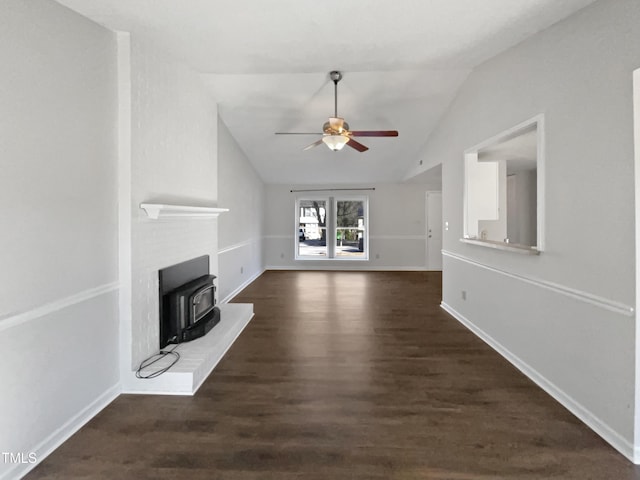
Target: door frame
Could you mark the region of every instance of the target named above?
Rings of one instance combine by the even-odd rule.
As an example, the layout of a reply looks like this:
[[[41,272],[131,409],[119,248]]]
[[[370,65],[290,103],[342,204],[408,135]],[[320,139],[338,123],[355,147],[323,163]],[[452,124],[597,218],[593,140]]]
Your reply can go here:
[[[635,326],[635,398],[634,425],[634,439],[633,460],[636,464],[640,463],[640,351],[640,330],[638,322],[638,309],[640,297],[640,69],[633,71],[633,121],[634,143],[634,165],[635,199],[635,250],[636,254],[635,277]]]

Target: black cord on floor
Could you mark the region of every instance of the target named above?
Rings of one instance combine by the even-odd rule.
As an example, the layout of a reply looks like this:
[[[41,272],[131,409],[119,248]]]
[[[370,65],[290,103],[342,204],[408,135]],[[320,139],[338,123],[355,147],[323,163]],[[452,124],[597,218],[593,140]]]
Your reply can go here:
[[[158,353],[153,355],[142,361],[136,372],[136,377],[142,379],[149,379],[158,377],[167,371],[177,363],[180,358],[180,354],[175,351],[179,344],[175,344],[170,350],[162,350]],[[175,358],[172,363],[165,367],[147,374],[142,374],[142,370],[152,365],[168,356],[169,354]]]

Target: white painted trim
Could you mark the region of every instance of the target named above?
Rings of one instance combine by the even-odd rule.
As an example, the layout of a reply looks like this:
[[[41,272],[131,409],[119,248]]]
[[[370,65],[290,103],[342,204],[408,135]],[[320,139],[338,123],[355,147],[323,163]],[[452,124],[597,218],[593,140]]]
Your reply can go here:
[[[85,290],[70,296],[60,299],[54,301],[25,312],[19,313],[12,313],[0,318],[0,331],[5,330],[52,313],[114,291],[119,288],[119,282],[113,282],[108,284]]]
[[[539,124],[544,121],[544,114],[539,114],[503,131],[469,148],[464,151],[465,154],[473,153],[490,146],[503,140],[507,137],[509,137],[520,131],[535,124]]]
[[[425,241],[427,237],[424,235],[370,235],[369,238],[375,240],[412,240]]]
[[[537,171],[537,233],[537,242],[536,249],[540,252],[544,251],[546,234],[545,235],[546,215],[546,172],[546,132],[545,117],[543,113],[536,117],[537,125],[537,163],[536,167]]]
[[[294,239],[294,260],[319,259],[317,258],[303,256],[299,254],[299,236],[298,234],[300,226],[300,203],[304,201],[309,201],[324,202],[325,216],[325,225],[326,239],[335,238],[335,231],[330,221],[334,216],[332,198],[326,193],[317,196],[310,192],[296,193],[294,204],[293,227],[291,237],[284,237]],[[333,258],[333,247],[330,241],[325,241],[326,251],[325,256]]]
[[[567,296],[606,310],[629,317],[634,316],[635,312],[634,307],[586,292],[566,286],[527,276],[513,273],[482,263],[459,254],[443,250],[442,252],[443,256],[458,260],[517,280]]]
[[[218,303],[224,304],[229,302],[250,284],[263,274],[265,272],[265,268],[257,272],[244,282],[235,289],[224,298]]]
[[[107,390],[85,408],[78,413],[36,446],[31,450],[36,454],[37,462],[33,464],[17,464],[0,475],[0,480],[7,480],[21,478],[43,461],[49,455],[79,430],[102,410],[120,395],[122,386],[118,383]]]
[[[633,112],[634,118],[633,122],[634,138],[634,157],[635,217],[635,287],[636,309],[640,296],[640,69],[633,71]],[[635,445],[634,454],[634,463],[640,463],[640,331],[636,318],[635,339],[635,389],[634,422],[634,441]]]
[[[151,389],[147,390],[137,389],[137,390],[130,386],[125,384],[123,388],[122,394],[131,395],[158,395],[181,396],[191,396],[194,394],[184,391],[177,390],[175,391],[168,391],[161,388],[155,389]]]
[[[590,411],[537,371],[472,322],[443,301],[441,307],[507,360],[525,375],[581,420],[628,459],[634,461],[634,446],[617,432]]]
[[[468,238],[459,238],[460,242],[499,250],[512,252],[527,255],[538,255],[541,253],[534,247],[495,241],[489,240],[474,239]]]
[[[425,216],[425,236],[424,240],[425,252],[425,269],[429,271],[442,271],[442,259],[440,256],[440,263],[434,266],[440,268],[436,268],[431,264],[430,251],[430,243],[429,238],[432,238],[431,233],[433,233],[429,230],[430,224],[429,212],[430,210],[430,201],[432,204],[434,195],[439,197],[441,220],[439,227],[438,225],[439,231],[437,232],[440,236],[440,253],[442,250],[441,246],[444,238],[442,215],[442,190],[425,190],[425,208],[424,212]]]
[[[254,243],[258,243],[258,241],[256,240],[251,239],[246,241],[231,245],[227,247],[222,248],[218,250],[218,254],[224,254],[234,250],[248,246],[249,246]]]
[[[477,152],[482,149],[501,141],[506,138],[511,136],[520,131],[535,124],[537,127],[536,131],[537,153],[536,165],[537,173],[537,241],[536,249],[540,252],[544,251],[545,245],[545,185],[546,179],[545,175],[546,153],[545,114],[541,113],[499,133],[465,150],[464,155],[465,160],[475,154],[477,160]],[[468,185],[468,176],[466,172],[466,162],[465,164],[463,202],[464,209],[463,214],[463,232],[466,237],[468,233],[467,207],[468,201],[467,195]],[[489,246],[485,244],[476,244],[483,246]]]
[[[139,208],[144,209],[149,219],[157,219],[161,217],[195,217],[216,218],[221,213],[228,212],[230,209],[214,207],[206,207],[186,205],[154,204],[156,203],[141,203]]]
[[[284,271],[308,271],[312,270],[325,271],[427,271],[424,266],[371,266],[355,265],[351,266],[347,265],[316,265],[308,264],[311,262],[306,262],[302,265],[272,266],[266,266],[265,271],[271,270]],[[319,263],[323,263],[326,261],[319,261]]]
[[[120,286],[118,305],[119,317],[119,370],[121,379],[131,366],[132,360],[132,212],[131,206],[132,190],[131,180],[132,176],[132,132],[131,128],[132,120],[131,40],[129,32],[117,32],[118,96],[118,253],[118,271]]]
[[[371,234],[373,235],[369,235],[369,240],[409,240],[426,241],[426,235],[375,235]],[[266,235],[261,238],[268,240],[275,239],[284,239],[289,240],[294,239],[294,235]]]

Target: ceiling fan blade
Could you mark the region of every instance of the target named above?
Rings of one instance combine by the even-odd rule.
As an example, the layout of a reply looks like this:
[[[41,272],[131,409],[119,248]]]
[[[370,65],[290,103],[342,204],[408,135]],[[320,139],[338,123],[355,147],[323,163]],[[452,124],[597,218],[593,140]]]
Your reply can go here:
[[[394,131],[352,131],[349,133],[353,136],[366,137],[398,137],[398,131],[392,130]]]
[[[323,133],[321,132],[275,132],[275,135],[323,135]]]
[[[323,143],[323,139],[321,137],[320,139],[313,143],[309,145],[302,149],[305,151],[315,147]]]
[[[363,152],[368,150],[368,147],[356,141],[352,138],[349,138],[349,140],[346,145],[347,145],[359,151],[359,152]]]

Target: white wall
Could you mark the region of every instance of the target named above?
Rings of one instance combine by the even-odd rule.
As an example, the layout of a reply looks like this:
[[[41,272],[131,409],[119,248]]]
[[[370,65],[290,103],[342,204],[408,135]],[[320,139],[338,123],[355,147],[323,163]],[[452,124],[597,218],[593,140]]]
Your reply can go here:
[[[507,179],[507,192],[509,197],[507,201],[507,236],[511,243],[526,245],[535,245],[537,236],[537,175],[536,170],[525,170],[510,175]]]
[[[601,0],[477,68],[468,79],[421,156],[427,159],[425,167],[443,161],[443,191],[444,219],[450,226],[444,237],[445,260],[443,302],[453,312],[501,350],[627,456],[633,457],[634,427],[634,391],[635,319],[630,309],[635,303],[632,71],[640,65],[640,3],[635,0]],[[546,116],[546,250],[539,256],[525,256],[461,243],[463,202],[463,150],[542,112]],[[467,291],[467,301],[462,300],[461,290]]]
[[[135,368],[144,359],[159,349],[158,290],[158,270],[165,267],[205,254],[210,255],[211,273],[218,275],[217,254],[217,220],[209,218],[173,218],[150,220],[139,207],[140,202],[204,206],[216,205],[217,198],[217,108],[197,73],[179,63],[173,61],[132,35],[130,57],[131,119],[131,228],[131,309],[130,328],[123,328],[123,335],[130,335],[131,353],[123,351],[123,365]]]
[[[294,260],[295,236],[298,230],[298,226],[295,221],[295,204],[296,194],[290,190],[305,189],[332,188],[331,186],[302,186],[268,185],[266,190],[265,239],[265,261],[268,269],[327,269],[382,270],[422,270],[426,269],[425,193],[428,187],[421,184],[380,184],[382,185],[340,186],[334,188],[361,188],[374,187],[374,191],[317,192],[320,196],[347,194],[367,195],[369,199],[369,261],[328,260],[324,261]],[[308,198],[308,193],[299,194]]]
[[[219,260],[218,297],[219,301],[226,301],[263,272],[264,266],[262,251],[265,207],[265,189],[264,184],[222,120],[218,118],[218,202],[221,207],[229,208],[229,212],[222,214],[219,219]]]
[[[0,347],[3,359],[0,365],[0,452],[26,453],[35,452],[40,460],[119,392],[118,352],[117,161],[116,121],[116,42],[113,34],[53,2],[30,2],[6,0],[0,3],[0,136],[1,140],[0,209]],[[17,478],[31,465],[11,465],[0,460],[0,478]]]

